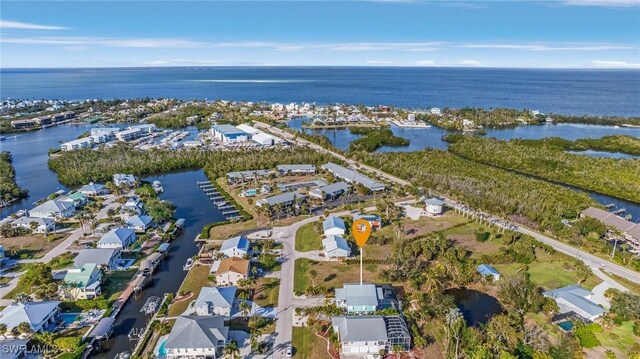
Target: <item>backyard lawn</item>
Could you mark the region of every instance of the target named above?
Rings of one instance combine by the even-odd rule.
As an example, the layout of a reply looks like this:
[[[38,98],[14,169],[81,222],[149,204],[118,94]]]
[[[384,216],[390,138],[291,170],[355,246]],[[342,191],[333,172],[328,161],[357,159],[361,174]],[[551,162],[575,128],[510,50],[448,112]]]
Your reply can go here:
[[[309,359],[330,358],[326,350],[326,342],[314,334],[313,329],[306,327],[293,327],[292,338],[292,346],[294,350],[294,358]]]
[[[547,290],[553,289],[578,283],[578,275],[575,269],[572,268],[574,261],[573,259],[560,253],[548,254],[537,250],[536,255],[537,259],[529,265],[528,272],[533,283]],[[504,275],[514,274],[524,267],[524,264],[514,263],[507,264],[497,264],[493,266]],[[580,284],[585,288],[591,289],[602,282],[597,276],[591,275],[586,281]]]
[[[254,302],[262,307],[276,307],[278,302],[279,288],[279,279],[275,278],[262,278],[257,281],[255,286],[255,290],[253,298]]]
[[[633,332],[633,321],[628,321],[619,326],[606,330],[601,333],[595,333],[596,338],[601,342],[601,347],[606,348],[616,348],[623,354],[627,354],[638,341],[638,337],[635,336]]]
[[[314,283],[309,273],[311,270],[315,270],[317,274],[315,281],[315,286],[322,285],[331,290],[337,287],[342,287],[344,283],[354,283],[359,282],[360,278],[359,264],[350,264],[339,262],[318,262],[308,259],[303,258],[295,260],[294,285],[294,292],[304,292],[307,287]],[[365,264],[363,268],[363,281],[370,282],[375,282],[379,280],[377,272],[379,266],[375,264]]]
[[[295,251],[305,252],[310,251],[317,250],[321,249],[322,245],[321,237],[319,233],[317,233],[314,227],[316,223],[312,222],[304,225],[300,227],[296,233],[295,246]]]
[[[121,271],[115,271],[105,275],[105,279],[102,285],[102,290],[104,297],[111,301],[115,301],[121,294],[126,288],[129,282],[138,270],[134,269],[133,270]]]
[[[195,265],[188,273],[179,290],[178,293],[186,293],[190,292],[193,293],[192,297],[188,299],[173,303],[170,307],[167,316],[172,317],[180,315],[185,311],[190,303],[197,298],[203,286],[206,286],[210,284],[208,278],[211,266],[205,265]]]

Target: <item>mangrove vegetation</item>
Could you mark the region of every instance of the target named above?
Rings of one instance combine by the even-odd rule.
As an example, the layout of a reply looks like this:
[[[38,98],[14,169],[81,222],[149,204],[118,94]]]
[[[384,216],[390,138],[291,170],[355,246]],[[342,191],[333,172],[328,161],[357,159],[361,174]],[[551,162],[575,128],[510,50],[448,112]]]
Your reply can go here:
[[[26,197],[29,191],[19,188],[15,179],[15,170],[12,164],[12,158],[11,153],[3,150],[0,154],[0,202],[4,201],[7,202],[20,198]]]

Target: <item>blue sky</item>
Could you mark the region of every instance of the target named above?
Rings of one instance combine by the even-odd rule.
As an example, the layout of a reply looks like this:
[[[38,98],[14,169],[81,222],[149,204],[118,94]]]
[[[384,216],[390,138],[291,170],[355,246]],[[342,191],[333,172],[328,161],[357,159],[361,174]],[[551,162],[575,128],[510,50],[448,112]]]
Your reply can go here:
[[[0,59],[2,68],[31,67],[195,66],[343,65],[352,66],[457,66],[557,68],[640,68],[640,0],[561,0],[528,2],[482,1],[451,1],[445,2],[398,0],[366,1],[286,1],[282,2],[158,1],[117,2],[113,1],[3,1],[0,6]]]

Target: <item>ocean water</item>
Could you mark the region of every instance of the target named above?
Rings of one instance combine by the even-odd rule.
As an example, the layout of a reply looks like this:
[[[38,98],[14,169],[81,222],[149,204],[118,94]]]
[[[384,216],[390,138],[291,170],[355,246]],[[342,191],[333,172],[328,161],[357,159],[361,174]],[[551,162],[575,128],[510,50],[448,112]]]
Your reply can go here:
[[[0,69],[0,98],[45,98],[70,99],[161,97],[282,102],[352,103],[369,105],[386,104],[409,108],[442,107],[524,108],[566,114],[640,116],[640,70],[567,70],[511,69],[437,68],[353,67],[179,67],[173,68],[11,69]]]

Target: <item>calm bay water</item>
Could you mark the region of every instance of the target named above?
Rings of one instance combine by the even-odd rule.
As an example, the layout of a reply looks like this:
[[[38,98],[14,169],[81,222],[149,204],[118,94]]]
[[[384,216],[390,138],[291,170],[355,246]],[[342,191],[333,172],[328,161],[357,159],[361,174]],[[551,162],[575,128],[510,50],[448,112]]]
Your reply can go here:
[[[463,107],[467,106],[489,108],[501,107],[537,109],[543,112],[576,114],[640,116],[640,70],[559,70],[523,69],[426,68],[363,67],[180,67],[176,68],[30,69],[0,69],[0,93],[2,98],[37,98],[78,99],[147,97],[198,98],[279,102],[357,103],[370,105],[385,104],[411,108],[438,107]]]

